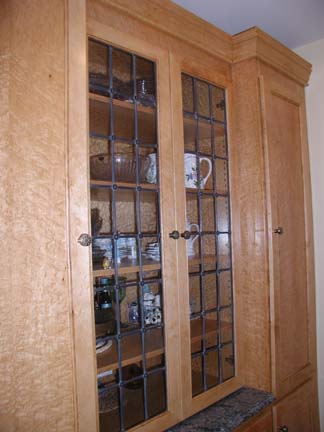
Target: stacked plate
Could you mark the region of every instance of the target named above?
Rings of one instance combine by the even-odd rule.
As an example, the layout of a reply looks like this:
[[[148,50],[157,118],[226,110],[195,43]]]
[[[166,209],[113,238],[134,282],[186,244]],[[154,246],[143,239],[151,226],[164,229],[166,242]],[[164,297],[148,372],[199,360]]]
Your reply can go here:
[[[160,261],[160,254],[159,243],[157,242],[151,242],[146,245],[144,255],[147,259],[151,259],[155,261]]]

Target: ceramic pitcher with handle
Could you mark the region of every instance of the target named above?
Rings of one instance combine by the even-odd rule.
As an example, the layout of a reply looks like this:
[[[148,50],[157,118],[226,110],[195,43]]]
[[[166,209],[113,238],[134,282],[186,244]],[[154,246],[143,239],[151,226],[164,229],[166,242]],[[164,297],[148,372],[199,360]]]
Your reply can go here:
[[[206,157],[201,157],[197,158],[196,154],[189,153],[185,153],[184,156],[185,178],[185,188],[197,188],[200,186],[201,189],[203,189],[212,171],[212,164],[210,159]],[[203,161],[207,162],[208,166],[209,166],[207,174],[204,177],[201,173],[202,171],[201,169],[201,165]],[[199,160],[200,168],[200,175],[198,179],[198,174],[197,159]]]
[[[195,253],[194,246],[195,243],[199,236],[198,234],[194,234],[196,235],[192,235],[187,241],[187,253],[188,257],[192,257],[196,255]],[[186,222],[186,230],[190,232],[192,232],[192,230],[194,227],[196,232],[197,230],[199,233],[199,225],[198,225],[194,223],[189,223],[187,220]]]

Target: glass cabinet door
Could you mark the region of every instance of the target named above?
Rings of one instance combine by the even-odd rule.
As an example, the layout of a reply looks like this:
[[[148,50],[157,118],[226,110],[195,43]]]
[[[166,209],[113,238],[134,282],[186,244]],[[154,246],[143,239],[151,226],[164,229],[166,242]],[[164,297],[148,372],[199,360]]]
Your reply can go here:
[[[223,89],[191,76],[182,73],[183,124],[184,132],[184,180],[186,195],[186,229],[181,235],[186,239],[189,275],[190,325],[192,390],[192,397],[199,395],[233,377],[235,373],[233,315],[231,240],[231,232],[229,188],[225,93]]]
[[[89,77],[89,142],[91,221],[93,277],[93,303],[95,323],[100,432],[124,431],[167,410],[162,269],[161,250],[159,150],[157,123],[156,65],[152,61],[95,40],[90,39],[88,47]]]

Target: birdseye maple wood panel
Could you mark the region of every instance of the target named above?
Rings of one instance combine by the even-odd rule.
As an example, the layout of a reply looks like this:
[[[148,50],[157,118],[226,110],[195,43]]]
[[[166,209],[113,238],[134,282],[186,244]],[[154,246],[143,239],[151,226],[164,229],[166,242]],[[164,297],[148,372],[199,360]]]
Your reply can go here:
[[[0,86],[2,95],[0,112],[1,124],[1,185],[5,186],[1,197],[1,227],[6,233],[1,239],[1,381],[0,392],[1,408],[0,427],[1,431],[70,432],[75,430],[73,373],[72,364],[73,351],[71,309],[67,267],[66,228],[67,209],[65,200],[66,162],[65,57],[65,3],[57,0],[51,2],[6,0],[1,2],[0,25]],[[5,139],[2,143],[3,132]]]
[[[268,279],[266,210],[264,180],[264,168],[261,121],[259,107],[258,73],[259,73],[258,63],[256,59],[250,59],[233,65],[233,99],[235,103],[233,107],[235,120],[232,125],[231,133],[234,149],[231,162],[232,166],[232,200],[235,204],[235,209],[232,213],[233,224],[236,228],[237,234],[234,240],[234,253],[237,257],[235,262],[237,279],[236,286],[236,316],[238,328],[245,328],[237,342],[240,348],[243,381],[247,385],[271,392],[269,304]]]

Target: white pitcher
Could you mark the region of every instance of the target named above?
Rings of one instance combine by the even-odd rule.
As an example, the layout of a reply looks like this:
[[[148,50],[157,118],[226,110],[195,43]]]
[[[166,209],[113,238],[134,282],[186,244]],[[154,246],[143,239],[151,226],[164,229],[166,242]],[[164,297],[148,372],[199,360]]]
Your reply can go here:
[[[188,257],[192,257],[196,255],[195,253],[194,246],[195,241],[198,239],[199,235],[197,234],[192,236],[187,240],[187,253]],[[192,228],[196,228],[196,231],[200,232],[199,231],[199,225],[198,225],[194,223],[189,223],[187,220],[186,222],[186,230],[190,232],[192,231]]]
[[[185,188],[198,188],[198,186],[203,189],[212,171],[212,164],[209,158],[205,157],[199,157],[200,166],[203,161],[205,161],[209,164],[209,169],[207,174],[204,178],[201,173],[201,167],[200,170],[200,179],[198,179],[197,158],[195,154],[185,153],[184,156],[185,178]]]

